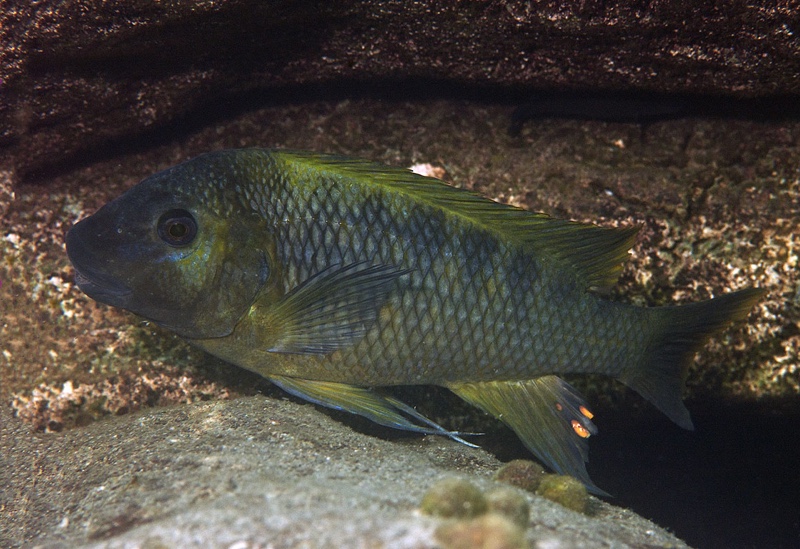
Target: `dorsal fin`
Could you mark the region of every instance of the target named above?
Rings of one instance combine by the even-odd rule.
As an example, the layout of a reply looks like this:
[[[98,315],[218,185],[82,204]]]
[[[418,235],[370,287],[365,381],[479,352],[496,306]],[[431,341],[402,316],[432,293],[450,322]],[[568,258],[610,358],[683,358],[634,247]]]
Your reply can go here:
[[[580,278],[586,282],[588,288],[605,291],[615,284],[623,269],[623,263],[627,258],[628,252],[633,245],[639,228],[635,226],[624,228],[605,228],[594,225],[547,218],[536,233],[532,234],[528,242],[533,248],[548,252],[576,269]]]
[[[450,186],[436,179],[419,175],[407,170],[341,156],[289,151],[277,151],[276,158],[292,163],[295,173],[304,166],[314,170],[316,175],[324,171],[334,177],[344,177],[382,188],[388,192],[404,194],[412,200],[457,216],[502,238],[516,242],[531,252],[543,254],[558,261],[574,270],[576,278],[588,288],[603,290],[614,284],[622,269],[622,263],[634,241],[638,228],[611,229],[554,218],[542,213],[536,213],[492,201],[470,191]]]

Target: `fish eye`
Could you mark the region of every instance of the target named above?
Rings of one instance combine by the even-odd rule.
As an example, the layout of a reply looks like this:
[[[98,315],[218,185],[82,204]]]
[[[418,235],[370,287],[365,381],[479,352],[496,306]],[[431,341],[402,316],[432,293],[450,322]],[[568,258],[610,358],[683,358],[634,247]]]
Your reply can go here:
[[[168,244],[175,247],[181,247],[189,245],[194,239],[197,233],[197,224],[192,215],[188,211],[181,209],[175,209],[165,212],[159,219],[157,227],[158,234],[161,239]]]

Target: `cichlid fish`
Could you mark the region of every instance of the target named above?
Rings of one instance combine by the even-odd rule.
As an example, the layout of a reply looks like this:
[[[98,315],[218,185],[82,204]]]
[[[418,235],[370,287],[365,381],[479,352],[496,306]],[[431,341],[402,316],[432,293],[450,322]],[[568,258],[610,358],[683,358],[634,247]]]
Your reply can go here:
[[[592,415],[580,395],[556,374],[601,373],[616,378],[639,392],[681,427],[692,429],[690,416],[681,399],[683,369],[706,338],[732,320],[743,319],[763,292],[750,288],[709,301],[677,307],[643,308],[605,299],[602,292],[615,282],[637,229],[607,229],[558,219],[499,204],[411,172],[358,160],[301,152],[248,149],[208,153],[151,176],[70,229],[65,241],[79,287],[95,300],[132,311],[173,331],[209,353],[264,376],[287,391],[321,405],[349,411],[391,427],[461,438],[373,387],[416,384],[441,385],[507,423],[539,459],[559,473],[573,475],[598,494],[586,471],[589,435],[596,433]]]

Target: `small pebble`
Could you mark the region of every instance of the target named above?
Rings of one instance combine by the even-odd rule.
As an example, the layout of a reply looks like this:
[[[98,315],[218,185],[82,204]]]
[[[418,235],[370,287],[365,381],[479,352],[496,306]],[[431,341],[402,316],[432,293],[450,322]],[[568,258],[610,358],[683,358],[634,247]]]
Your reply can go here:
[[[485,513],[488,508],[487,500],[480,490],[470,482],[457,478],[446,478],[435,483],[424,495],[420,507],[421,512],[429,515],[447,518],[470,518]]]
[[[528,549],[523,530],[506,518],[497,514],[490,513],[469,520],[449,521],[439,526],[435,532],[435,537],[444,549]]]
[[[542,478],[546,473],[541,465],[533,461],[520,459],[513,460],[501,467],[494,475],[495,480],[506,483],[533,493],[535,493]]]
[[[579,481],[573,477],[566,475],[561,475],[547,474],[542,479],[536,493],[541,496],[560,504],[569,509],[585,514],[588,505],[589,497],[585,486]]]
[[[530,510],[528,502],[522,494],[513,488],[501,487],[492,490],[486,496],[489,512],[501,515],[512,521],[516,525],[524,529],[528,527]]]

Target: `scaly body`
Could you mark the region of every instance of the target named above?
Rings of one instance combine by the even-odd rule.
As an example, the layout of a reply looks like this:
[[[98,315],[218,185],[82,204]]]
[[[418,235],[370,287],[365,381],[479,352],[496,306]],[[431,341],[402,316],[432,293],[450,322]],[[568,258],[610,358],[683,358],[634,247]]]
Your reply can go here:
[[[702,341],[729,321],[744,317],[761,292],[747,289],[710,301],[679,307],[641,308],[610,301],[602,293],[615,281],[636,229],[606,229],[558,220],[495,203],[412,173],[362,161],[307,153],[252,149],[213,152],[152,176],[71,229],[66,242],[80,288],[97,300],[133,311],[171,330],[225,360],[259,373],[290,392],[317,403],[357,413],[388,426],[460,438],[391,397],[370,388],[402,384],[439,384],[505,421],[540,459],[559,472],[573,474],[599,494],[586,473],[587,437],[596,431],[584,401],[557,373],[603,373],[627,383],[684,428],[692,425],[681,399],[682,370]]]
[[[503,240],[502,233],[467,217],[452,215],[421,200],[402,186],[383,185],[366,176],[360,163],[329,172],[317,158],[314,170],[301,162],[309,157],[288,153],[270,153],[252,159],[239,207],[245,210],[255,209],[265,221],[265,238],[273,239],[283,295],[319,271],[338,265],[391,265],[406,271],[365,336],[355,344],[325,355],[270,353],[272,332],[262,329],[260,315],[269,315],[270,303],[252,308],[227,339],[214,338],[196,342],[213,353],[256,372],[363,385],[434,384],[474,381],[524,380],[550,373],[600,373],[615,376],[628,367],[641,362],[654,327],[645,310],[609,301],[585,291],[579,280],[555,261],[529,253],[522,242]]]

